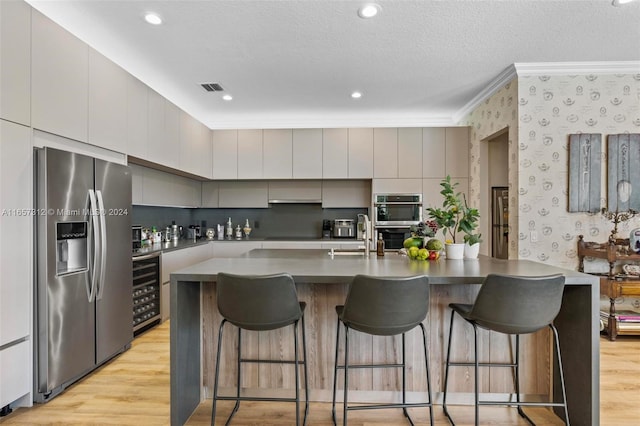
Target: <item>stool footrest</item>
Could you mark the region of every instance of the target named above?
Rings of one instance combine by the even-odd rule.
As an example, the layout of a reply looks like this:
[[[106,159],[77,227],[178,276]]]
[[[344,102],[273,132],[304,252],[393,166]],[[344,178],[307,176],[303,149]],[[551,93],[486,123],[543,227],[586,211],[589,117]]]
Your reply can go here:
[[[405,366],[402,364],[376,364],[372,365],[368,364],[357,364],[355,365],[349,365],[348,369],[357,368],[401,368]],[[344,369],[344,365],[339,365],[335,367],[338,369]]]
[[[483,367],[517,367],[517,364],[509,363],[478,363],[478,366]],[[448,366],[475,366],[475,363],[471,362],[449,362]]]
[[[296,364],[296,360],[271,360],[251,359],[241,359],[240,362],[245,363],[263,363],[282,364]],[[305,360],[300,360],[297,363],[302,366],[305,362]]]
[[[285,402],[297,402],[296,398],[287,398],[265,397],[248,397],[240,396],[242,397],[222,396],[218,396],[214,399],[219,400],[244,401],[251,401],[272,402],[276,401]]]
[[[380,409],[405,408],[420,407],[428,407],[432,406],[432,403],[398,403],[396,404],[375,404],[371,405],[349,406],[348,405],[347,410],[359,410]]]
[[[545,407],[564,407],[564,403],[542,402],[527,402],[505,401],[478,401],[478,405],[495,406],[522,406]]]

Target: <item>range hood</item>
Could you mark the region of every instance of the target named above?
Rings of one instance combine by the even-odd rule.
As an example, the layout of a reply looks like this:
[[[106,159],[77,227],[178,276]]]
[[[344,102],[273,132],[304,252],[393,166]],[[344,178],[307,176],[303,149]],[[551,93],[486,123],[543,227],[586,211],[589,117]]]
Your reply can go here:
[[[271,204],[308,204],[312,203],[317,204],[322,203],[322,180],[270,180],[268,186],[268,202]]]

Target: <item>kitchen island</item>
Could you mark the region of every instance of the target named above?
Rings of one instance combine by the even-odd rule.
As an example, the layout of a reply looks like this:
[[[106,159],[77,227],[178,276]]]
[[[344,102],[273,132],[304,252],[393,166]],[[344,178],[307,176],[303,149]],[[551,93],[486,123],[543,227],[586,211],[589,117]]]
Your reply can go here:
[[[215,258],[171,274],[171,424],[184,424],[201,401],[211,397],[218,326],[221,320],[216,308],[215,285],[217,273],[256,274],[290,273],[296,281],[299,299],[307,302],[306,319],[308,351],[310,399],[316,401],[331,401],[336,321],[334,306],[343,303],[350,281],[354,275],[397,276],[428,275],[431,286],[430,309],[425,324],[428,331],[431,378],[435,398],[441,402],[443,371],[450,312],[447,305],[452,302],[473,302],[483,278],[490,273],[498,273],[530,276],[562,273],[567,277],[561,311],[556,321],[560,336],[570,417],[573,424],[594,425],[599,424],[599,280],[590,275],[524,260],[500,260],[481,256],[478,260],[410,261],[403,257],[390,253],[383,257],[356,255],[329,256],[327,250],[254,250],[241,258]],[[521,356],[523,380],[521,392],[533,401],[559,394],[555,362],[551,356],[549,334],[545,331],[522,338]],[[285,365],[249,365],[243,368],[242,389],[254,395],[266,394],[275,395],[293,389],[293,368]],[[351,396],[363,402],[383,400],[398,394],[399,372],[382,370],[356,371],[350,377]],[[243,333],[243,354],[249,357],[273,357],[287,359],[292,357],[291,330],[283,329],[259,334]],[[399,339],[374,337],[355,333],[352,339],[354,362],[384,361],[394,359],[399,353]],[[412,331],[407,334],[407,350],[413,367],[408,374],[407,385],[410,400],[426,387],[420,353],[411,349],[420,342],[420,334]],[[459,367],[453,370],[450,379],[451,403],[471,404],[473,386],[472,371]],[[483,360],[508,361],[511,343],[506,336],[483,333],[479,345]],[[235,370],[234,356],[235,332],[225,333],[225,349],[221,361],[221,392],[231,392],[234,386]],[[513,393],[511,373],[507,369],[481,369],[481,381],[490,384],[490,391],[505,394]],[[460,360],[471,360],[474,335],[471,328],[458,320],[452,356]]]

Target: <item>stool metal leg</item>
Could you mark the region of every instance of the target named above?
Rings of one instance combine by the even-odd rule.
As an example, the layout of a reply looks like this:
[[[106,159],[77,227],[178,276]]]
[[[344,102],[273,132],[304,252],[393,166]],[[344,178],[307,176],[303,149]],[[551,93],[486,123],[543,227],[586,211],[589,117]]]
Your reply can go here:
[[[475,410],[475,426],[479,426],[479,372],[478,349],[478,330],[476,324],[472,323],[474,330],[474,379]]]
[[[300,401],[299,388],[299,368],[298,339],[298,321],[296,321],[293,326],[294,328],[294,348],[295,374],[294,372],[295,380],[295,395],[296,417],[296,426],[300,425],[299,424],[299,405]]]
[[[219,327],[218,338],[216,361],[213,395],[213,404],[212,411],[211,426],[214,426],[215,422],[217,404],[217,400],[219,377],[220,362],[221,352],[221,348],[223,333],[223,329],[226,319],[223,319]]]
[[[336,403],[337,383],[338,360],[339,348],[340,323],[339,318],[337,321],[336,337],[335,354],[334,371],[333,384],[332,407],[332,417],[334,425],[337,425],[336,411],[335,408]]]
[[[347,426],[347,418],[348,408],[347,404],[348,400],[348,355],[349,351],[348,338],[349,327],[345,324],[345,351],[344,374],[344,393],[343,416],[343,425]]]
[[[402,333],[402,404],[406,404],[406,340],[405,333]],[[409,421],[412,426],[414,425],[407,411],[407,407],[403,407],[403,414]]]
[[[445,367],[445,374],[443,396],[443,410],[445,415],[451,424],[453,425],[455,424],[448,411],[446,402],[447,396],[447,388],[449,375],[450,359],[450,354],[451,350],[453,325],[454,321],[455,311],[452,310],[451,315],[447,351]]]
[[[304,361],[303,363],[305,387],[305,412],[304,414],[303,425],[306,425],[307,418],[309,410],[309,399],[308,376],[307,358],[306,335],[306,331],[304,314],[303,312],[302,319],[302,341]],[[298,368],[297,364],[295,368]]]
[[[558,359],[559,373],[560,377],[562,394],[564,411],[565,413],[565,422],[567,426],[570,425],[568,409],[567,404],[566,391],[563,370],[563,366],[561,356],[559,338],[557,329],[554,324],[549,324],[549,326],[553,331],[556,350],[557,355]]]
[[[428,355],[427,346],[427,339],[426,330],[423,324],[421,322],[420,326],[422,331],[423,337],[423,341],[425,361],[426,374],[427,384],[427,391],[428,395],[429,407],[430,425],[433,426],[434,424],[433,402],[431,385]]]

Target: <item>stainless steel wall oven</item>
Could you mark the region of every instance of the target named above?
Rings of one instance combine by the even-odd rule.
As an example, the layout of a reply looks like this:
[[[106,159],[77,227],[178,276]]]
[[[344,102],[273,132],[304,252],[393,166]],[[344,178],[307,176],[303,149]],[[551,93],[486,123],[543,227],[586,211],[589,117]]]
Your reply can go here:
[[[416,225],[422,221],[422,214],[423,206],[421,194],[374,194],[374,227],[408,227],[412,225]]]

